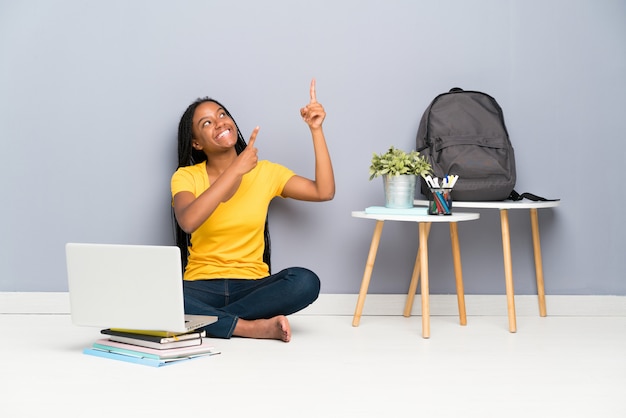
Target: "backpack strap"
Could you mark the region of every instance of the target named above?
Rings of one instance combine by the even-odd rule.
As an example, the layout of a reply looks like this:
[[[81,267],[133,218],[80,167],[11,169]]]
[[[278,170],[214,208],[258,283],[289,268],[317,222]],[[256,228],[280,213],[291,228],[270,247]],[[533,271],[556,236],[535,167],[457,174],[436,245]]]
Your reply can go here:
[[[516,201],[522,200],[525,198],[534,201],[558,201],[561,199],[547,199],[527,192],[520,194],[513,190],[507,199],[507,200],[511,200]]]

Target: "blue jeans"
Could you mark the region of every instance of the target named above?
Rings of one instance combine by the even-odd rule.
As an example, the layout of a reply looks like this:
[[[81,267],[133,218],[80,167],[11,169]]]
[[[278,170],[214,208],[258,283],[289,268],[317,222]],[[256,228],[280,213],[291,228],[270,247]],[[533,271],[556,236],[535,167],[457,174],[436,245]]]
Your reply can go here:
[[[239,317],[247,320],[266,319],[279,315],[289,315],[306,307],[316,300],[319,295],[320,287],[320,281],[317,275],[308,269],[296,267],[286,269],[262,279],[253,280],[245,279],[217,279],[190,281],[183,281],[185,313],[196,315],[209,315],[219,317],[216,322],[203,328],[209,336],[219,338],[231,338]]]

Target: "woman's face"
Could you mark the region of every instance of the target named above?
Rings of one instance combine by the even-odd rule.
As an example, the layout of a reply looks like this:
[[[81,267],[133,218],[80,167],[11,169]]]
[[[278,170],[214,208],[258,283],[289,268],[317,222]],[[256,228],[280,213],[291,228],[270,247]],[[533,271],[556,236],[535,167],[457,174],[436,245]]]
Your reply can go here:
[[[218,152],[227,149],[233,148],[237,141],[237,131],[234,122],[222,107],[215,102],[207,101],[197,106],[192,119],[192,129],[193,135],[192,144],[195,149],[206,152]]]

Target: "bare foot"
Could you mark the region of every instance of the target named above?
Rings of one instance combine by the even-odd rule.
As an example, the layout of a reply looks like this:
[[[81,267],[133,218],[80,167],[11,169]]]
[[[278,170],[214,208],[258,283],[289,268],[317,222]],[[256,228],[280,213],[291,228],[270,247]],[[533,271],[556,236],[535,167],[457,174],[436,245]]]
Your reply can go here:
[[[288,320],[285,316],[280,315],[269,319],[248,320],[238,319],[233,335],[241,337],[264,339],[274,339],[281,340],[285,342],[289,342],[291,338],[291,332]]]

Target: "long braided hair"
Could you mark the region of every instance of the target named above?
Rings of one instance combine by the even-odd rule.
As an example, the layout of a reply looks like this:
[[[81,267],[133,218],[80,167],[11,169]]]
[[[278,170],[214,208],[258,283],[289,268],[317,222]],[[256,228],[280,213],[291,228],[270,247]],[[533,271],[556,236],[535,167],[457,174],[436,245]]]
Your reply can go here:
[[[202,150],[195,149],[192,145],[193,133],[192,129],[193,123],[193,118],[196,108],[201,104],[207,102],[212,102],[220,106],[233,121],[237,130],[237,141],[235,145],[237,156],[246,148],[247,144],[244,139],[237,124],[228,110],[218,101],[208,97],[198,99],[191,104],[183,114],[179,123],[178,132],[178,168],[195,165],[208,159]],[[190,240],[191,236],[181,229],[176,218],[172,206],[172,216],[175,232],[176,245],[180,248],[183,272],[187,264],[189,254],[188,249],[191,245]],[[271,245],[268,224],[268,219],[266,216],[264,234],[264,247],[263,260],[268,266],[271,275]]]

